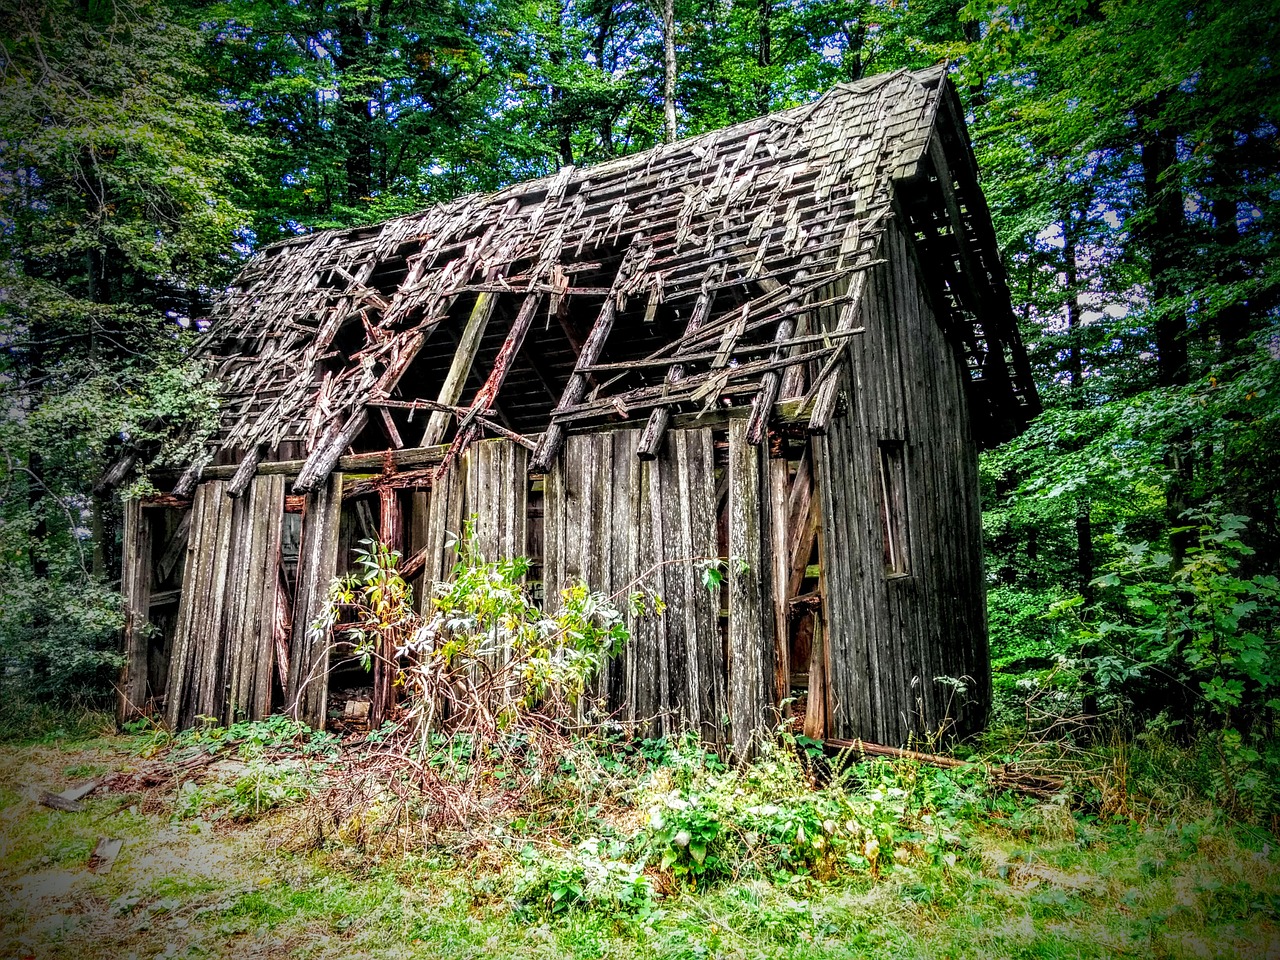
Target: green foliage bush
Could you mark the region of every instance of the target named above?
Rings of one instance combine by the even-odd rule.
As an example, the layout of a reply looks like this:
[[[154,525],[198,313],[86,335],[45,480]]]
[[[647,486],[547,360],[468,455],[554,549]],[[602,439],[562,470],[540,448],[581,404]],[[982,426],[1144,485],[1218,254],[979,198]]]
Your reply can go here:
[[[408,695],[408,708],[415,725],[425,732],[435,728],[439,707],[447,697],[452,706],[453,727],[510,727],[525,711],[540,711],[552,717],[575,708],[599,668],[629,637],[623,613],[612,600],[577,581],[562,588],[554,612],[535,604],[524,581],[530,562],[525,558],[486,560],[480,553],[473,515],[452,545],[458,556],[449,581],[433,584],[426,614],[417,613],[411,588],[399,574],[400,553],[372,540],[362,541],[352,574],[332,581],[327,604],[313,628],[327,630],[345,613],[355,624],[346,634],[367,670],[378,657],[392,669]],[[634,613],[661,607],[661,600],[640,590],[628,597]]]
[[[753,874],[771,878],[832,875],[850,870],[879,872],[890,863],[951,856],[963,846],[959,813],[978,801],[971,786],[943,772],[901,768],[878,762],[850,764],[824,787],[817,789],[792,744],[783,743],[749,765],[720,771],[685,753],[677,754],[672,767],[653,773],[643,799],[649,818],[642,844],[658,861],[659,869],[693,885]]]
[[[124,621],[120,593],[108,583],[68,571],[44,578],[34,575],[25,563],[0,563],[0,653],[8,685],[20,687],[26,696],[69,704],[77,701],[101,705],[107,701],[124,658],[119,651],[119,633]]]
[[[513,893],[522,908],[540,910],[553,915],[564,913],[573,908],[596,911],[607,914],[646,914],[651,911],[656,897],[652,880],[644,874],[644,861],[625,860],[627,846],[617,841],[605,841],[594,837],[583,841],[576,848],[544,854],[529,845],[523,850],[520,864],[513,881]]]

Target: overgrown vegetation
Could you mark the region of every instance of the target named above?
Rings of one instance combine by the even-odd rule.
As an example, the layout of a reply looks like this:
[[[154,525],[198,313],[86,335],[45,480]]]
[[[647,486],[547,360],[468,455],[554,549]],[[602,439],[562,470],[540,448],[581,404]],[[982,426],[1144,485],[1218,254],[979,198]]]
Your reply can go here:
[[[119,738],[0,750],[0,799],[7,813],[0,881],[6,890],[0,940],[17,955],[97,957],[163,952],[232,957],[258,947],[319,957],[406,952],[436,956],[693,957],[1198,956],[1266,957],[1280,944],[1280,860],[1266,836],[1232,823],[1185,785],[1196,782],[1193,752],[1150,737],[1113,755],[1102,791],[1129,801],[1105,813],[1080,792],[1072,803],[1047,803],[990,788],[979,769],[953,771],[854,757],[835,769],[816,764],[803,745],[785,741],[752,765],[730,768],[692,742],[569,740],[562,768],[522,795],[518,804],[426,837],[380,815],[394,788],[322,839],[312,833],[316,813],[332,808],[334,783],[385,748],[384,731],[340,744],[275,717],[260,723],[205,727],[174,738],[150,728]],[[90,775],[113,785],[88,797],[82,814],[50,811],[21,796],[19,783],[58,784]],[[126,842],[112,872],[97,876],[82,868],[104,828]],[[527,769],[513,753],[485,764],[508,788]],[[471,767],[478,759],[463,746],[434,754],[441,767]]]
[[[577,586],[550,618],[514,589],[519,561],[466,565],[419,622],[389,553],[372,551],[341,595],[358,627],[347,638],[381,670],[381,713],[408,696],[401,724],[377,728],[350,750],[277,721],[173,736],[155,728],[131,733],[136,763],[201,761],[203,773],[163,787],[162,816],[250,832],[261,817],[308,849],[271,869],[304,877],[234,890],[223,878],[97,880],[121,905],[109,922],[165,926],[184,900],[203,903],[196,925],[245,933],[319,928],[366,945],[386,936],[529,955],[526,928],[547,922],[546,955],[1081,955],[1277,952],[1275,855],[1263,852],[1279,816],[1280,379],[1276,247],[1279,8],[1268,2],[836,0],[731,5],[677,0],[677,122],[690,134],[808,99],[832,83],[948,58],[962,97],[1045,411],[1025,435],[981,459],[996,703],[990,734],[956,754],[1055,776],[1064,790],[1052,805],[991,792],[978,767],[959,773],[857,761],[831,771],[786,740],[754,766],[733,767],[686,744],[645,743],[573,728],[598,657],[622,641],[617,605]],[[662,138],[662,20],[648,6],[602,2],[207,3],[10,4],[0,14],[0,399],[0,739],[34,752],[101,742],[118,656],[116,501],[93,487],[126,443],[141,447],[141,476],[183,461],[210,428],[216,402],[189,356],[200,316],[248,251],[299,230],[368,222],[461,193],[645,148]],[[4,852],[16,871],[81,863],[95,836],[85,822],[23,807]],[[482,866],[464,877],[446,866],[463,850]],[[384,866],[338,870],[347,851]],[[492,673],[496,648],[519,650]]]

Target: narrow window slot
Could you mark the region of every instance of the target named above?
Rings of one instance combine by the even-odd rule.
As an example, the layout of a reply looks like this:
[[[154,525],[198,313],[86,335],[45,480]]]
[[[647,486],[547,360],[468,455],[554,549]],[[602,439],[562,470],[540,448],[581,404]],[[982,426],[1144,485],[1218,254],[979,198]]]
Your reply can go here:
[[[883,531],[885,573],[890,576],[908,575],[910,571],[909,556],[909,532],[906,493],[904,443],[896,440],[882,440],[879,444],[879,472],[881,500],[881,515]]]

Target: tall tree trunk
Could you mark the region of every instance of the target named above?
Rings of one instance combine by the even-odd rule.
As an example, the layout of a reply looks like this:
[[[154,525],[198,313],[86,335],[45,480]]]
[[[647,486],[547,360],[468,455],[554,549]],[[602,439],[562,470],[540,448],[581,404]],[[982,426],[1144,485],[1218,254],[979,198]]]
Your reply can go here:
[[[845,82],[853,82],[862,78],[865,70],[865,65],[863,57],[863,48],[866,38],[866,27],[860,18],[858,21],[845,21],[842,25],[842,30],[846,43],[846,54],[844,59],[845,75]]]
[[[608,0],[601,7],[594,42],[594,52],[597,68],[604,76],[610,73],[606,60],[608,40],[612,30],[614,9],[612,1]],[[615,154],[613,123],[614,119],[612,102],[603,109],[600,120],[599,133],[603,155],[609,158]]]
[[[1066,296],[1067,341],[1066,361],[1071,407],[1076,410],[1083,408],[1083,361],[1080,341],[1081,337],[1082,315],[1079,295],[1078,244],[1078,228],[1072,212],[1068,211],[1063,218],[1064,241],[1063,250]]]
[[[1064,239],[1063,250],[1066,291],[1066,310],[1068,337],[1066,362],[1071,408],[1080,411],[1085,405],[1083,386],[1082,315],[1079,287],[1079,268],[1078,249],[1080,225],[1075,212],[1068,210],[1063,217]],[[1074,520],[1076,537],[1076,570],[1079,593],[1089,602],[1092,598],[1092,585],[1095,563],[1091,519],[1091,502],[1087,496],[1079,496],[1077,500]]]
[[[363,55],[368,42],[365,28],[360,22],[357,11],[343,6],[338,18],[338,47],[335,56],[339,89],[337,128],[339,145],[344,154],[347,204],[362,205],[371,195],[373,178],[371,92],[369,83],[361,74],[366,66]]]
[[[1150,265],[1152,300],[1155,306],[1155,332],[1158,380],[1161,386],[1184,386],[1189,380],[1189,358],[1187,340],[1187,317],[1184,309],[1172,303],[1179,292],[1175,274],[1182,253],[1184,228],[1183,195],[1177,176],[1176,133],[1160,125],[1158,112],[1165,99],[1161,94],[1151,110],[1139,117],[1139,131],[1145,200],[1148,218],[1145,229]]]
[[[1188,323],[1185,309],[1175,301],[1179,293],[1176,271],[1183,253],[1184,225],[1183,195],[1178,178],[1176,146],[1176,134],[1161,123],[1160,112],[1167,99],[1161,93],[1149,110],[1139,114],[1138,125],[1147,220],[1145,240],[1150,262],[1152,304],[1155,312],[1155,337],[1158,383],[1165,387],[1179,387],[1189,383]],[[1182,514],[1188,509],[1193,467],[1190,430],[1184,430],[1175,437],[1166,456],[1171,478],[1166,494],[1167,521],[1174,527],[1180,526]],[[1170,535],[1170,550],[1175,570],[1183,567],[1190,534],[1183,532]]]
[[[573,165],[574,159],[572,140],[573,122],[565,106],[565,96],[563,88],[553,83],[551,87],[551,108],[550,115],[557,132],[558,162],[563,166]],[[565,55],[564,47],[557,45],[552,48],[549,60],[558,73],[563,66]],[[564,21],[565,10],[561,6],[559,16],[561,33],[567,33],[567,27]]]
[[[757,0],[758,24],[759,31],[757,55],[757,64],[759,72],[757,83],[757,112],[761,115],[767,114],[771,107],[771,71],[772,61],[771,38],[771,20],[772,4],[771,0]]]
[[[676,77],[677,67],[675,33],[675,15],[674,0],[663,0],[662,18],[664,53],[664,77],[663,94],[664,116],[664,142],[671,143],[675,141],[677,136],[676,95]]]
[[[1220,261],[1219,278],[1225,286],[1245,279],[1238,248],[1240,237],[1237,202],[1240,188],[1240,177],[1235,165],[1237,152],[1234,132],[1229,131],[1219,137],[1214,156],[1211,212],[1214,222],[1214,235]],[[1216,319],[1220,349],[1225,358],[1239,355],[1249,333],[1249,305],[1245,301],[1234,299],[1221,310]]]

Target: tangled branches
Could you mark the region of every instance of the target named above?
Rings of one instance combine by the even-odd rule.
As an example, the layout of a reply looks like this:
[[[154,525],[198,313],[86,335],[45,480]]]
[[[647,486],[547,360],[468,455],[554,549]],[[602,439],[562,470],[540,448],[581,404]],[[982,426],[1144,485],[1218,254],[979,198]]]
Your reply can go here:
[[[315,629],[339,631],[374,675],[371,748],[317,805],[319,833],[363,842],[394,824],[439,836],[445,830],[470,834],[519,808],[525,811],[579,751],[570,737],[574,718],[585,714],[589,683],[606,660],[628,639],[623,613],[612,600],[576,582],[562,590],[554,609],[540,610],[524,587],[527,559],[484,560],[470,523],[454,545],[458,558],[450,583],[434,583],[424,614],[416,611],[412,590],[398,571],[399,554],[384,545],[365,540],[353,573],[333,583],[326,608]],[[660,606],[661,600],[639,591],[628,598],[634,612]],[[389,833],[408,837],[402,828]]]

